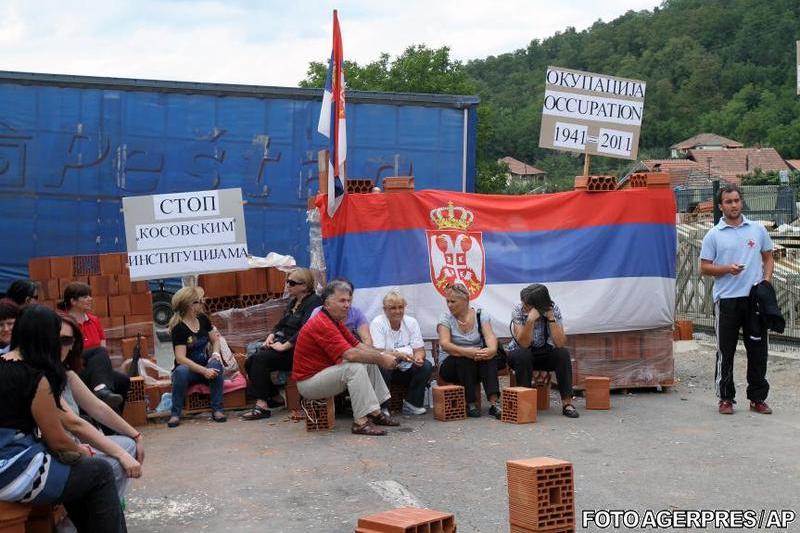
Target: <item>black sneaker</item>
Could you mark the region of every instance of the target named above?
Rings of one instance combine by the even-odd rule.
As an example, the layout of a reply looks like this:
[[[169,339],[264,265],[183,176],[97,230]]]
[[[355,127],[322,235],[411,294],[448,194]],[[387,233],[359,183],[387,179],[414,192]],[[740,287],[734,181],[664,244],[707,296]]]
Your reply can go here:
[[[502,416],[502,409],[499,403],[500,402],[497,402],[490,406],[489,411],[489,415],[494,417],[499,420]]]
[[[123,397],[121,395],[111,392],[108,388],[104,388],[94,391],[95,396],[106,404],[113,409],[117,410],[123,401]]]
[[[476,418],[481,417],[481,413],[480,411],[475,404],[470,404],[467,408],[467,417]]]

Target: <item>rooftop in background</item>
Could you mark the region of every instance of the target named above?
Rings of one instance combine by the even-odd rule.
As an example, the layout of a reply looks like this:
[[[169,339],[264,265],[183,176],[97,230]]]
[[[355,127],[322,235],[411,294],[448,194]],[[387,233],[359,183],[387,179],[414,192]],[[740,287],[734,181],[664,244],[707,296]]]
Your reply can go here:
[[[701,133],[671,146],[672,150],[689,150],[702,147],[709,148],[744,148],[743,144],[737,141],[712,133]]]
[[[702,173],[706,174],[707,170],[698,162],[688,159],[660,159],[656,160],[646,160],[642,162],[649,171],[655,172],[660,171],[670,173],[671,185],[674,189],[674,187],[686,185],[687,179],[691,173]]]
[[[515,159],[509,156],[507,156],[498,160],[499,163],[505,163],[507,164],[512,175],[521,176],[537,176],[546,174],[546,172],[533,166]]]
[[[711,175],[735,184],[741,184],[741,177],[751,174],[759,169],[765,172],[772,171],[789,170],[790,168],[777,151],[773,148],[738,148],[729,150],[704,150],[700,149],[688,151],[689,157],[699,164],[703,170],[710,171]]]
[[[800,159],[787,159],[785,161],[790,168],[790,169],[795,170],[800,170]]]

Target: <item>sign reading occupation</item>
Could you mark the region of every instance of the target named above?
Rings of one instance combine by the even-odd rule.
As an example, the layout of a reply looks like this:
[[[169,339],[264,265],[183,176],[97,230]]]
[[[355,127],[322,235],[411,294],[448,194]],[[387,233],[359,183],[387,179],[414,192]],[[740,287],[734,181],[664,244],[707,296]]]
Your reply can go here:
[[[548,67],[547,72],[539,146],[543,147],[625,159],[636,159],[645,97],[645,82],[555,67]]]
[[[131,280],[145,280],[221,271],[244,270],[248,268],[247,247],[241,189],[229,189],[130,197],[123,198],[123,205],[130,274]]]

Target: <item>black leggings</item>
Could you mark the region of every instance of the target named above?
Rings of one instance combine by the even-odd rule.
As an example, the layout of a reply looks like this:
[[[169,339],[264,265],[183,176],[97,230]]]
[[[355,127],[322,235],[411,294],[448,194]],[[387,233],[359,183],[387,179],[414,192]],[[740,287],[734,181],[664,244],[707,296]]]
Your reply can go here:
[[[447,357],[440,367],[439,374],[446,382],[464,386],[467,403],[476,403],[478,396],[478,380],[482,383],[488,400],[491,395],[499,395],[499,381],[497,371],[497,359],[493,358],[487,361],[478,361],[465,357],[450,356]]]
[[[90,390],[94,391],[98,385],[105,385],[110,391],[123,396],[123,402],[118,411],[122,412],[130,385],[130,378],[122,373],[113,370],[110,358],[105,347],[96,347],[83,352],[82,357],[84,367],[78,374]]]
[[[257,351],[246,360],[245,366],[249,380],[249,384],[247,390],[248,395],[261,400],[266,400],[274,397],[278,395],[279,391],[278,387],[272,383],[270,373],[275,370],[292,371],[293,353],[292,349],[283,352],[279,352],[268,348],[262,348]]]
[[[60,499],[64,504],[70,519],[79,533],[115,533],[127,531],[124,517],[114,481],[114,475],[111,466],[107,460],[96,457],[83,457],[79,462],[70,467],[70,473]]]
[[[549,345],[533,350],[529,348],[523,348],[512,351],[508,356],[509,365],[514,369],[518,386],[531,388],[532,383],[532,376],[533,370],[555,371],[561,399],[569,399],[573,396],[571,359],[568,349],[561,347],[555,348]]]

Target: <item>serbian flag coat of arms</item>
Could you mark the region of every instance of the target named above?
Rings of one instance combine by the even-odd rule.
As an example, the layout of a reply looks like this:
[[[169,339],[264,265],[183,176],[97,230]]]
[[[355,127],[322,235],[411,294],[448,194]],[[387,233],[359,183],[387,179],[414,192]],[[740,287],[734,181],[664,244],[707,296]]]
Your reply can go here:
[[[642,188],[601,193],[571,192],[526,196],[484,195],[433,190],[408,193],[346,195],[335,219],[326,215],[323,209],[321,218],[324,255],[328,279],[343,275],[355,285],[354,303],[370,318],[382,312],[382,298],[389,290],[398,290],[409,302],[405,313],[418,318],[424,337],[435,337],[438,320],[447,310],[444,296],[447,285],[460,283],[468,289],[472,306],[489,312],[497,335],[507,337],[513,306],[518,303],[520,290],[531,283],[544,283],[562,313],[567,334],[637,330],[671,326],[674,320],[676,256],[675,200],[671,190]]]

